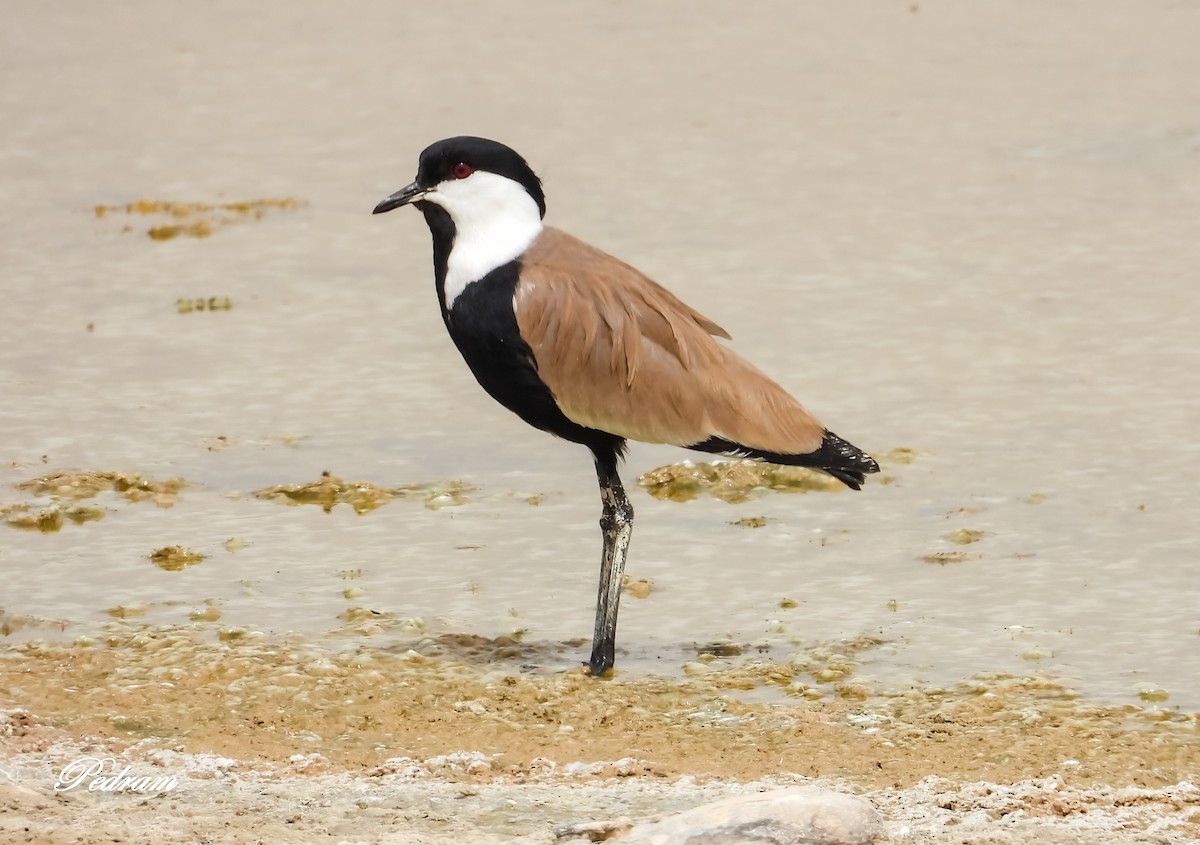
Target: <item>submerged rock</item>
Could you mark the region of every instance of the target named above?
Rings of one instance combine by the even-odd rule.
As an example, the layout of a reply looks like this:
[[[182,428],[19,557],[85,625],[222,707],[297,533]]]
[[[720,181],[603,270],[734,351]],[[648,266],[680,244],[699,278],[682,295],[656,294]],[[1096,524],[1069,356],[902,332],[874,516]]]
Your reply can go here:
[[[854,795],[812,788],[789,788],[725,799],[676,814],[654,817],[631,822],[627,819],[579,824],[561,829],[555,835],[561,840],[571,837],[594,841],[609,841],[629,845],[785,845],[870,845],[887,841],[881,817],[869,801]]]

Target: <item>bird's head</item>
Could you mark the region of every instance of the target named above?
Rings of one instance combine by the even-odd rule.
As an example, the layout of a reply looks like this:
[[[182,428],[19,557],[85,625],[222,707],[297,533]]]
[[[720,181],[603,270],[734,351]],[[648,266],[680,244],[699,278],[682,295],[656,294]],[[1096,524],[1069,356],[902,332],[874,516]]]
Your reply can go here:
[[[492,218],[537,215],[537,221],[545,215],[545,200],[540,180],[521,156],[509,147],[491,140],[468,136],[460,136],[436,142],[421,152],[416,180],[387,197],[376,206],[373,213],[380,214],[410,203],[425,211],[425,204],[436,205],[446,212],[460,231],[475,222],[488,223]]]

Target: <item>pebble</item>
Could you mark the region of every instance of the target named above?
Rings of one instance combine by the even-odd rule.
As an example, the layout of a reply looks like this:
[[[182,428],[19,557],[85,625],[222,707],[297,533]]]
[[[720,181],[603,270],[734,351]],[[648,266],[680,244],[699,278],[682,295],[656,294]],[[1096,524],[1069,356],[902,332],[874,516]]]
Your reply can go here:
[[[611,822],[595,822],[567,827],[557,831],[558,838],[581,837],[586,841],[609,841],[626,845],[738,845],[869,845],[888,841],[880,815],[866,798],[828,790],[798,787],[734,797],[694,808],[680,813],[632,821],[622,819]]]

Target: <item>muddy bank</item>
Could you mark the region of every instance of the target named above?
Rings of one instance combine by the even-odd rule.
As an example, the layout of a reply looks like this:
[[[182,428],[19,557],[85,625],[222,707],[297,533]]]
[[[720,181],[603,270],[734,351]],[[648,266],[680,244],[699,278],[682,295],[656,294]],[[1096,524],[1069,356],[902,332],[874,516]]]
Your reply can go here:
[[[544,760],[587,763],[635,758],[637,776],[755,779],[787,772],[810,777],[848,777],[863,788],[907,788],[933,773],[960,781],[1008,782],[1059,775],[1070,785],[1117,784],[1160,788],[1200,774],[1200,740],[1196,715],[1147,706],[1094,706],[1053,678],[982,676],[948,688],[883,689],[855,676],[860,641],[819,645],[781,659],[700,655],[682,678],[632,675],[597,682],[576,671],[540,674],[521,668],[540,659],[535,647],[468,636],[418,641],[416,649],[330,648],[328,642],[271,642],[252,633],[228,634],[214,642],[210,633],[141,627],[116,619],[106,640],[77,645],[36,642],[5,648],[0,664],[0,705],[28,710],[37,721],[120,748],[142,743],[271,764],[301,753],[318,753],[331,771],[381,772],[397,757],[421,759],[470,750],[487,756],[488,764],[472,775],[477,780],[528,776]]]
[[[852,644],[818,647],[785,661],[719,658],[683,678],[629,677],[597,682],[577,672],[539,675],[520,668],[529,647],[468,637],[423,645],[428,654],[357,649],[339,655],[316,643],[270,643],[252,634],[213,644],[188,631],[130,630],[88,647],[33,643],[5,649],[0,665],[0,830],[11,843],[159,842],[165,833],[216,842],[307,842],[318,836],[345,843],[551,842],[558,827],[580,821],[671,812],[744,792],[809,783],[866,795],[882,812],[895,842],[1200,842],[1200,738],[1195,717],[1146,707],[1093,707],[1050,678],[978,678],[949,689],[876,690],[854,685]],[[175,788],[153,795],[53,789],[65,766],[83,757],[112,759],[110,770],[177,780]],[[817,682],[832,671],[845,673],[832,687]]]

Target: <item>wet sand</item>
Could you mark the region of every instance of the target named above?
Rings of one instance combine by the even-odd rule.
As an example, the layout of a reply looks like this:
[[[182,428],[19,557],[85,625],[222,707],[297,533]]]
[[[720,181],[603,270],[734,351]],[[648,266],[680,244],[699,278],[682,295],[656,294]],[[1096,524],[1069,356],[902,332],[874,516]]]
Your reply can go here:
[[[0,298],[0,443],[0,770],[0,831],[17,842],[160,841],[162,826],[212,841],[546,842],[557,823],[665,811],[742,790],[809,779],[871,796],[899,841],[1196,842],[1200,655],[1194,504],[1200,347],[1196,342],[1200,125],[1194,115],[1200,12],[1186,4],[905,3],[871,9],[810,4],[567,7],[232,4],[167,7],[137,0],[116,5],[22,8],[0,32]],[[594,602],[598,503],[587,455],[529,430],[482,395],[445,336],[432,291],[428,235],[417,214],[370,217],[375,201],[409,181],[425,144],[459,132],[496,137],[525,153],[546,182],[550,221],[636,264],[731,332],[737,349],[795,393],[836,432],[880,457],[885,471],[858,495],[799,480],[662,489],[684,452],[635,445],[623,472],[638,513],[613,682],[579,677]],[[53,793],[54,772],[91,750],[188,777],[169,799]]]
[[[346,842],[551,841],[554,830],[568,823],[670,812],[729,795],[803,782],[866,794],[883,812],[896,841],[961,842],[964,834],[997,843],[1056,841],[1089,842],[1194,841],[1200,834],[1200,787],[1188,782],[1200,766],[1196,719],[1127,707],[1098,708],[1052,679],[992,677],[937,690],[874,690],[853,680],[856,655],[872,643],[837,643],[780,661],[727,658],[698,661],[685,680],[643,676],[597,681],[577,671],[543,676],[522,668],[538,656],[517,644],[459,638],[400,653],[362,649],[335,657],[320,644],[270,645],[253,636],[215,645],[177,632],[129,629],[94,650],[42,644],[9,651],[0,665],[0,686],[37,703],[37,714],[9,710],[0,715],[0,739],[5,749],[1,831],[13,842],[149,842],[161,836],[160,818],[194,835],[238,842],[243,835],[287,842],[325,834]],[[73,760],[111,757],[137,777],[173,776],[181,785],[159,796],[47,789]],[[774,687],[790,694],[761,702],[761,690]],[[824,696],[820,679],[840,678]]]

